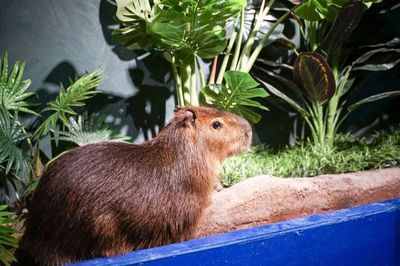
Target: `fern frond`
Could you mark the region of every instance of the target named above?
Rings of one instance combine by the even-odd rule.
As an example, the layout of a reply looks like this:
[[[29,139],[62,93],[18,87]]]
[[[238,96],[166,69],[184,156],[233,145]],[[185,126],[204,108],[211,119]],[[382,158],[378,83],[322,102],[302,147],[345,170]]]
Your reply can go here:
[[[9,225],[17,223],[16,219],[11,218],[14,214],[14,213],[6,211],[8,205],[0,205],[0,261],[4,266],[9,266],[11,262],[16,261],[14,256],[9,250],[9,248],[18,248],[18,240],[13,236],[18,231]]]
[[[92,115],[90,116],[85,113],[76,119],[69,117],[69,123],[65,125],[69,131],[63,131],[59,132],[61,137],[59,138],[62,140],[74,143],[79,146],[82,146],[94,143],[106,141],[129,141],[131,138],[123,134],[118,130],[113,127],[114,125],[106,122],[106,117],[103,115]]]
[[[16,116],[12,117],[10,113],[6,110],[4,106],[0,105],[0,166],[3,165],[6,176],[12,170],[15,176],[18,176],[21,181],[25,182],[28,180],[30,173],[30,162],[29,157],[21,148],[21,143],[28,140],[29,136],[24,129],[24,125],[20,124],[15,117]]]
[[[35,136],[38,137],[45,135],[51,130],[54,129],[58,122],[61,121],[65,125],[69,124],[68,116],[73,116],[78,114],[74,111],[74,107],[84,106],[84,101],[88,99],[98,93],[95,89],[103,80],[102,74],[102,70],[98,69],[93,72],[85,75],[78,79],[74,82],[66,89],[62,86],[59,94],[55,100],[48,103],[47,107],[42,111],[48,111],[53,112],[39,127],[35,133]]]
[[[23,80],[22,82],[22,78],[24,71],[25,67],[25,63],[21,63],[18,61],[15,63],[10,73],[8,73],[8,56],[6,53],[2,60],[0,57],[0,102],[6,109],[10,111],[10,110],[28,113],[38,115],[37,113],[28,108],[34,104],[24,101],[28,98],[35,94],[31,92],[26,92],[31,83],[31,79]]]

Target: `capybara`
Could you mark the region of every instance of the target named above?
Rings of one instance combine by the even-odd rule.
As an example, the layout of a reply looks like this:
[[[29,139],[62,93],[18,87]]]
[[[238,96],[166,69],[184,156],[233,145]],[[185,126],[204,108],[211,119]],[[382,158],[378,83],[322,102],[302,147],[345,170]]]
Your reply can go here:
[[[245,119],[230,113],[207,107],[182,107],[176,109],[174,118],[161,130],[157,137],[140,145],[118,142],[103,142],[76,148],[64,154],[47,166],[34,193],[25,225],[26,229],[16,253],[20,265],[59,265],[71,262],[126,253],[133,250],[147,248],[190,239],[210,200],[210,195],[217,180],[224,159],[245,150],[250,146],[252,135],[251,127]]]

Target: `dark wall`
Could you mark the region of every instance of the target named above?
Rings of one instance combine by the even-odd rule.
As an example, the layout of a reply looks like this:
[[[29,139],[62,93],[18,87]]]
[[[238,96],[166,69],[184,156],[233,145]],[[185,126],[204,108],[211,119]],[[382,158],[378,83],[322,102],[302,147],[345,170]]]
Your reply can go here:
[[[0,56],[8,52],[10,65],[19,59],[27,63],[24,78],[29,78],[33,81],[30,89],[37,92],[40,102],[44,103],[56,96],[60,82],[68,85],[68,78],[103,67],[106,79],[98,88],[105,93],[98,96],[88,104],[94,109],[99,109],[110,114],[120,122],[120,126],[136,141],[151,137],[171,114],[174,106],[171,77],[168,64],[158,57],[145,54],[135,54],[115,44],[111,38],[111,27],[115,24],[113,20],[116,8],[113,1],[97,0],[84,1],[78,0],[70,0],[66,1],[58,0],[3,0],[0,4]]]

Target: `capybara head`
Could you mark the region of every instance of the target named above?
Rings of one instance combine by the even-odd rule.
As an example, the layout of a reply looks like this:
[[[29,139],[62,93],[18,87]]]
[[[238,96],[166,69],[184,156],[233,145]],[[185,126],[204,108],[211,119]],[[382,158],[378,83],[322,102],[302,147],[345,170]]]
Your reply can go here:
[[[175,111],[175,117],[171,122],[182,127],[182,129],[187,135],[191,137],[191,140],[198,148],[203,147],[207,150],[210,155],[221,162],[227,157],[240,153],[248,149],[252,140],[252,130],[250,125],[247,120],[237,115],[213,108],[201,107],[178,107]]]

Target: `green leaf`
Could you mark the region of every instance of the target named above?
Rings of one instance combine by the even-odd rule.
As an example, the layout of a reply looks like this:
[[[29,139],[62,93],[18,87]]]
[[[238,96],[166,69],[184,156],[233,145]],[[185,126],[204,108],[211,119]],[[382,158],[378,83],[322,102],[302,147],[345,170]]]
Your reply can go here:
[[[141,49],[145,49],[150,48],[153,44],[152,36],[146,31],[147,24],[153,19],[156,5],[151,6],[148,0],[139,0],[135,1],[129,0],[116,0],[117,4],[117,10],[116,17],[120,24],[120,28],[112,32],[112,36],[115,40],[123,45],[128,49],[132,50]]]
[[[65,125],[69,131],[60,131],[60,139],[66,141],[74,143],[79,146],[82,146],[95,143],[106,141],[129,141],[130,137],[122,134],[116,129],[115,129],[113,124],[106,122],[106,115],[93,115],[89,116],[86,112],[81,116],[76,119],[69,117],[69,123]]]
[[[30,79],[22,81],[22,79],[25,67],[25,63],[21,63],[17,61],[14,65],[10,73],[8,73],[8,56],[6,53],[2,60],[0,58],[0,103],[8,110],[18,111],[32,114],[36,115],[38,114],[33,111],[27,108],[34,104],[24,101],[28,98],[35,94],[34,93],[26,92],[31,83]]]
[[[315,0],[308,0],[308,1],[301,3],[301,5],[295,12],[295,14],[302,18],[302,19],[310,21],[317,21],[322,19],[324,17],[318,12],[317,3]]]
[[[353,111],[361,105],[363,104],[372,102],[387,98],[396,96],[400,96],[400,90],[396,90],[398,91],[394,91],[386,92],[382,93],[371,96],[357,102],[348,107],[348,111],[351,112]]]
[[[264,98],[268,96],[268,93],[263,89],[257,86],[260,85],[247,73],[239,71],[229,71],[224,74],[225,85],[210,85],[203,88],[201,92],[205,99],[205,104],[212,105],[223,110],[229,111],[241,115],[251,123],[257,123],[261,118],[261,116],[247,107],[259,108],[257,109],[267,110],[269,109],[253,99],[255,98]]]
[[[336,89],[335,80],[332,72],[329,66],[325,60],[320,54],[314,53],[300,53],[296,59],[294,65],[294,78],[299,87],[300,87],[310,101],[322,104],[323,103],[329,101],[334,94]]]
[[[234,16],[246,5],[246,1],[242,0],[181,0],[179,1],[165,0],[161,2],[162,8],[156,15],[154,19],[147,25],[147,31],[158,40],[159,47],[171,49],[183,60],[194,55],[204,58],[212,58],[222,52],[226,45],[226,35],[225,28],[226,20]]]
[[[254,6],[249,4],[244,10],[244,15],[243,33],[242,42],[245,43],[247,42],[254,27],[255,21],[259,19],[259,7]],[[278,19],[274,15],[268,14],[261,23],[258,31],[255,37],[255,42],[260,42],[266,35],[275,25]],[[272,31],[272,32],[268,38],[268,41],[263,44],[266,46],[273,42],[278,41],[276,40],[283,39],[279,42],[285,45],[291,45],[289,40],[287,40],[283,34],[284,26],[283,24],[278,24]],[[232,23],[228,23],[228,31],[235,31],[234,27],[238,26],[233,20]]]
[[[93,72],[85,75],[78,79],[74,82],[65,90],[62,85],[59,94],[55,100],[48,103],[47,107],[42,111],[50,111],[51,115],[44,121],[42,123],[36,131],[34,136],[39,137],[45,135],[52,129],[54,129],[59,121],[60,121],[65,125],[69,123],[68,116],[71,115],[77,115],[73,108],[76,107],[83,106],[85,101],[99,92],[94,89],[102,82],[103,79],[101,75],[102,71],[98,69]]]
[[[259,80],[267,89],[270,93],[276,96],[281,99],[287,103],[297,111],[304,117],[306,117],[310,116],[306,109],[303,108],[300,104],[296,102],[285,94],[280,91],[273,86],[259,79]]]
[[[29,135],[25,131],[24,126],[17,121],[5,108],[5,107],[0,104],[0,167],[3,166],[5,176],[11,172],[16,176],[22,180],[20,181],[26,182],[30,175],[30,162],[29,158],[25,152],[20,147],[22,142],[27,142]]]
[[[382,71],[390,69],[400,62],[400,49],[392,48],[380,48],[368,52],[364,54],[354,61],[353,64],[352,70],[380,71]]]
[[[323,53],[329,55],[342,45],[344,41],[348,38],[360,22],[365,10],[364,5],[359,1],[355,1],[357,2],[352,2],[344,6],[339,12],[334,23],[328,33],[322,41],[320,45],[317,50],[319,53]]]
[[[0,261],[4,265],[10,265],[11,262],[16,261],[14,255],[10,252],[9,248],[14,248],[14,249],[18,247],[18,240],[13,235],[18,232],[13,228],[9,225],[17,223],[18,222],[14,219],[10,217],[16,214],[15,213],[4,211],[9,207],[5,205],[0,205],[0,217],[7,217],[5,218],[0,218]]]

